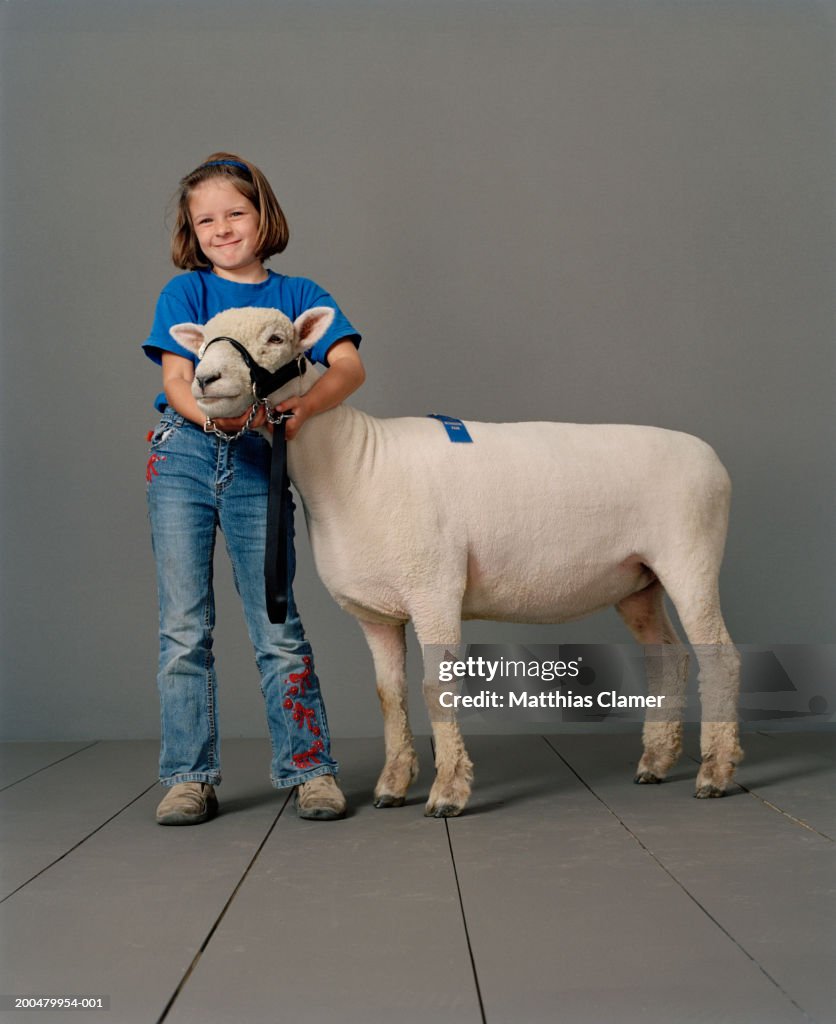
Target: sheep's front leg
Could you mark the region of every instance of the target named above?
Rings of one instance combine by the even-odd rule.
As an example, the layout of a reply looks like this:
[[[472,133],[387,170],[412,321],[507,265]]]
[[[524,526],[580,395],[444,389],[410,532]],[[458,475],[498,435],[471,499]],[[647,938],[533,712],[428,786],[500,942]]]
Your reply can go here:
[[[467,753],[457,722],[455,720],[446,722],[433,721],[433,733],[435,744],[435,759],[436,775],[425,810],[425,815],[440,818],[457,816],[463,811],[470,797],[473,778],[473,765]]]
[[[406,669],[405,665],[406,647],[404,626],[379,624],[360,621],[374,661],[377,691],[384,720],[385,764],[374,790],[374,806],[380,808],[402,806],[409,786],[418,774],[418,762],[408,718]]]
[[[451,656],[455,659],[459,650],[459,629],[447,644],[424,645],[424,694],[433,730],[436,775],[425,810],[425,815],[439,818],[457,816],[462,812],[470,796],[473,777],[473,767],[464,745],[456,718],[455,710],[443,707],[439,699],[441,692],[452,689],[449,684],[441,684],[439,680],[439,663]],[[416,630],[420,641],[422,635],[417,621]]]

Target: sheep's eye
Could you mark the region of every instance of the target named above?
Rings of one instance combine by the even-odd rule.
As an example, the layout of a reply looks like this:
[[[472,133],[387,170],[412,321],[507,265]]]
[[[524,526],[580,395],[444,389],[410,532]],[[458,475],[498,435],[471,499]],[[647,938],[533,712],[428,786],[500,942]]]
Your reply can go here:
[[[268,343],[274,343],[281,344],[284,340],[282,337],[276,334],[272,334],[268,339]]]

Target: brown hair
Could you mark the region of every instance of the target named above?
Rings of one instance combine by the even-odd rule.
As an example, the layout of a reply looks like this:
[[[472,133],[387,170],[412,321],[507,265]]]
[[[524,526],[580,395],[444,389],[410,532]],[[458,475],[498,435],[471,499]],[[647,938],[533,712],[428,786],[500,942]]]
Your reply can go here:
[[[192,191],[202,183],[213,178],[221,178],[227,180],[254,205],[259,214],[259,225],[256,254],[262,261],[285,250],[289,239],[289,228],[283,212],[267,179],[257,167],[234,154],[219,151],[209,156],[194,170],[182,178],[174,201],[176,205],[175,223],[172,231],[171,252],[174,265],[187,271],[210,266],[198,243],[191,219],[188,204]]]

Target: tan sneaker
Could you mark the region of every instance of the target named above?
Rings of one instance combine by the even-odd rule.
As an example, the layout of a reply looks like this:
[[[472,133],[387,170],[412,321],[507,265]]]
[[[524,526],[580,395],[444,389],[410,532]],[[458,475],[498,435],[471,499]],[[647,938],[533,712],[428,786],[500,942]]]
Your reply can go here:
[[[314,820],[337,820],[345,817],[346,809],[346,801],[333,775],[327,774],[317,776],[298,787],[296,797],[297,817]]]
[[[167,793],[158,806],[156,813],[156,821],[162,825],[191,825],[205,822],[215,817],[218,812],[218,802],[213,785],[204,783],[188,782],[174,785],[168,789]]]

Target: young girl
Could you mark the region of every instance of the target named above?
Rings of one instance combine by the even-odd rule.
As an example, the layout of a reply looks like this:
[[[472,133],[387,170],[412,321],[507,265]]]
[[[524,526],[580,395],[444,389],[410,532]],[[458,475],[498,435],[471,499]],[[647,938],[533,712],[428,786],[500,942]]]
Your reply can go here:
[[[249,306],[278,308],[292,320],[312,306],[328,305],[336,310],[332,327],[307,355],[328,368],[309,392],[278,407],[293,414],[285,429],[290,443],[309,417],[338,405],[363,382],[365,374],[356,348],[361,339],[330,296],[310,279],[285,277],[265,268],[263,261],[286,248],[289,232],[285,217],[266,178],[254,165],[233,154],[215,153],[181,180],[172,243],[173,264],[188,272],[174,277],[161,292],[145,352],[162,367],[164,392],[156,400],[163,417],[152,435],[147,474],[147,497],[157,569],[160,616],[159,686],[162,732],[159,779],[168,792],[156,811],[160,824],[195,824],[213,818],[219,808],[214,790],[221,780],[216,683],[212,645],[214,614],[212,567],[217,527],[224,535],[259,670],[272,745],[271,783],[278,788],[297,786],[297,813],[304,818],[333,819],[345,816],[345,800],[334,779],[339,767],[332,758],[326,716],[313,661],[290,588],[286,623],[274,626],[267,618],[263,575],[270,445],[252,429],[264,423],[263,410],[241,437],[228,441],[203,430],[205,420],[190,391],[196,359],[173,340],[168,329],[180,322],[204,323],[221,310]],[[295,566],[291,494],[284,496],[288,525],[288,565],[291,585]],[[243,428],[245,417],[213,421],[231,436]]]

